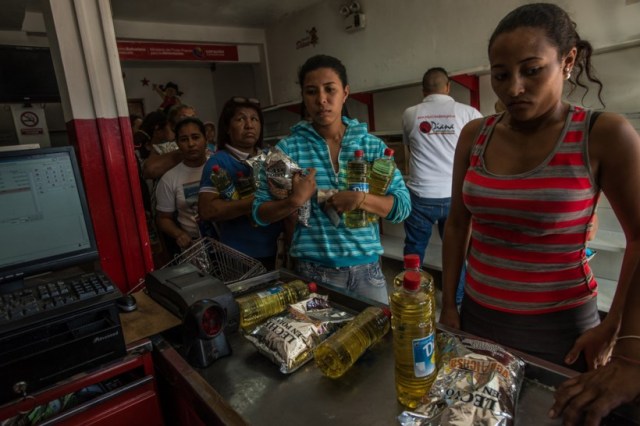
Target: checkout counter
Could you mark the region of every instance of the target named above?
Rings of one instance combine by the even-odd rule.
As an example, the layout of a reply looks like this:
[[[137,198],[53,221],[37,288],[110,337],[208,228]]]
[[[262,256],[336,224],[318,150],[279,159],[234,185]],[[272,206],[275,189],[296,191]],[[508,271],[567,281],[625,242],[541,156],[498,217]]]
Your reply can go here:
[[[334,380],[323,376],[312,360],[290,375],[281,374],[277,366],[264,356],[245,338],[238,331],[227,335],[232,354],[215,361],[206,368],[195,368],[188,364],[176,348],[176,337],[174,328],[151,337],[155,350],[154,362],[158,373],[160,390],[164,404],[171,399],[175,405],[170,411],[178,417],[166,419],[167,424],[187,424],[272,425],[277,424],[334,425],[389,425],[398,424],[397,416],[406,409],[396,401],[394,378],[394,363],[391,332],[378,344],[367,351],[343,377]],[[562,421],[548,419],[547,412],[553,401],[553,388],[572,374],[572,371],[513,350],[526,361],[525,378],[517,404],[516,425],[560,425]],[[280,279],[287,281],[295,276],[281,269],[228,286],[235,293],[265,287]],[[348,311],[357,312],[376,302],[355,298],[332,288],[319,287],[318,294],[328,294],[331,302]],[[603,425],[625,425],[640,424],[640,411],[637,407],[625,406],[617,410],[604,421]],[[143,309],[135,315],[140,323],[149,324],[158,322],[147,317],[141,319],[147,303],[154,304],[153,300],[145,301],[146,295],[140,294]],[[135,326],[136,318],[121,314],[126,338],[132,338],[130,327]],[[165,312],[165,321],[172,324]]]

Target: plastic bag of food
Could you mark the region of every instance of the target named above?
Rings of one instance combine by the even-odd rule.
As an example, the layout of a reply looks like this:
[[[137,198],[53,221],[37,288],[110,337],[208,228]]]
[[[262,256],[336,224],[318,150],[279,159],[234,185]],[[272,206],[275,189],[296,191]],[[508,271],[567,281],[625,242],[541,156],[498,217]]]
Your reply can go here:
[[[496,344],[481,340],[464,337],[459,338],[449,333],[442,332],[437,336],[441,355],[438,374],[429,392],[423,399],[423,403],[412,412],[405,411],[398,418],[402,425],[406,425],[505,426],[513,425],[517,400],[524,377],[525,364],[523,360]]]
[[[264,167],[266,159],[266,152],[262,151],[258,155],[245,159],[245,163],[251,167],[252,171],[253,181],[256,186],[259,181],[260,176],[260,172]]]
[[[335,330],[354,318],[353,315],[335,307],[331,306],[326,295],[320,295],[313,293],[308,299],[289,305],[289,311],[293,316],[302,320],[312,322],[317,325],[323,335],[333,333]]]
[[[292,188],[292,179],[295,174],[304,172],[295,162],[281,151],[277,149],[272,149],[266,156],[264,166],[270,192],[275,199],[286,199],[289,195]],[[311,201],[307,200],[298,210],[298,222],[304,226],[309,226],[309,220],[311,212]]]
[[[289,311],[284,315],[269,318],[245,336],[263,354],[280,367],[280,371],[285,374],[292,373],[313,358],[313,352],[317,345],[325,339],[343,323],[354,317],[352,315],[334,308],[329,305],[327,296],[312,293],[309,298],[289,306]]]

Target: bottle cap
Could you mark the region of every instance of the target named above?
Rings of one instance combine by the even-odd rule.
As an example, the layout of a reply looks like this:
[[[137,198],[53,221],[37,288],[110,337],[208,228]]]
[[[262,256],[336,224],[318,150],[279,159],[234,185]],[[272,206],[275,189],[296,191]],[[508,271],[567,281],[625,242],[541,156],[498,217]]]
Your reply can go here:
[[[379,309],[381,309],[383,313],[387,318],[391,318],[392,312],[391,314],[391,310],[387,307],[382,307]]]
[[[384,151],[384,155],[390,157],[392,157],[394,154],[394,150],[390,148],[386,148]]]
[[[359,157],[363,157],[364,155],[364,151],[362,150],[356,150],[354,153],[354,157],[359,158]]]
[[[217,164],[216,164],[212,167],[212,171],[215,173],[218,173],[220,169],[220,166]]]
[[[416,269],[420,267],[420,258],[418,254],[408,254],[404,255],[404,268],[406,269],[413,268],[411,269]]]
[[[419,273],[415,271],[409,271],[405,273],[403,283],[403,288],[407,290],[414,291],[420,287],[421,277]]]
[[[314,282],[310,282],[308,285],[309,291],[313,293],[316,293],[317,291],[317,284]]]

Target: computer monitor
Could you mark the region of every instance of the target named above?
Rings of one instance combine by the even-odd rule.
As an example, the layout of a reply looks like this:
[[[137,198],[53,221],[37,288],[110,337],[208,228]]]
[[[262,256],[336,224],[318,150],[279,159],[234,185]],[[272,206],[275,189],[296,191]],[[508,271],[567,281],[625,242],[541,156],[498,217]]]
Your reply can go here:
[[[49,271],[56,271],[72,266],[97,260],[98,252],[80,172],[73,148],[67,147],[19,150],[0,153],[0,293],[14,290],[24,284],[24,278]]]

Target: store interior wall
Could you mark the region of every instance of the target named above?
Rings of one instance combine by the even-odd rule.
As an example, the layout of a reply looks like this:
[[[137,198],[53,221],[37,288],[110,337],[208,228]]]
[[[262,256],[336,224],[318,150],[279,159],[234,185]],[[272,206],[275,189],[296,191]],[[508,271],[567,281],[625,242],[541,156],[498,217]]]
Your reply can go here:
[[[346,20],[339,14],[340,7],[347,1],[332,0],[321,2],[302,12],[293,14],[267,30],[267,45],[269,49],[270,74],[279,78],[272,78],[272,89],[275,103],[289,102],[298,98],[298,91],[294,83],[296,70],[310,56],[320,53],[329,54],[339,58],[347,65],[352,91],[369,91],[417,83],[426,69],[433,66],[443,66],[452,73],[488,71],[487,42],[499,19],[514,8],[530,1],[504,0],[497,2],[470,0],[432,0],[428,2],[421,0],[404,0],[401,7],[395,3],[384,0],[362,0],[360,4],[366,17],[366,27],[360,31],[350,32],[345,31]],[[566,0],[554,2],[568,11],[577,23],[582,37],[591,41],[596,49],[639,39],[640,2],[625,0]],[[315,28],[318,39],[316,46],[297,48],[297,41],[302,40],[311,28]]]
[[[217,109],[214,103],[214,81],[212,77],[212,70],[210,64],[203,63],[185,64],[179,64],[144,62],[126,63],[121,63],[124,76],[125,89],[128,100],[141,100],[144,107],[144,113],[147,114],[159,108],[162,102],[160,95],[153,90],[153,84],[164,85],[169,82],[177,83],[181,93],[180,98],[183,103],[193,106],[196,110],[199,117],[204,121],[213,121],[217,116]],[[145,86],[143,79],[148,81]]]
[[[420,101],[420,93],[413,90],[425,69],[431,66],[445,66],[451,73],[470,72],[480,75],[481,113],[491,113],[496,98],[490,87],[486,54],[486,42],[498,19],[507,11],[527,1],[509,0],[479,4],[474,0],[459,0],[452,18],[451,2],[444,0],[432,0],[427,8],[422,0],[404,0],[402,9],[384,0],[364,0],[360,2],[366,17],[366,29],[350,33],[345,31],[345,19],[337,13],[344,1],[327,0],[298,13],[289,15],[266,31],[168,24],[156,25],[114,20],[117,38],[166,39],[214,43],[227,42],[250,43],[259,46],[259,63],[217,63],[213,72],[209,64],[145,63],[122,63],[128,99],[143,99],[145,112],[149,112],[160,103],[160,98],[148,87],[142,86],[140,80],[145,76],[153,82],[176,81],[184,93],[183,101],[194,105],[203,119],[216,121],[223,102],[231,96],[238,95],[259,97],[264,105],[300,102],[300,92],[296,76],[297,69],[309,56],[320,53],[335,55],[347,65],[352,92],[380,90],[375,97],[378,130],[395,127],[393,114]],[[636,24],[640,19],[640,2],[625,0],[566,0],[556,2],[572,14],[583,37],[591,41],[596,50],[640,40]],[[598,54],[593,58],[598,74],[605,84],[604,94],[607,110],[622,112],[639,111],[640,87],[640,49],[636,43],[635,47]],[[58,104],[47,104],[45,110],[53,144],[65,144],[64,123]],[[0,31],[0,44],[29,44],[46,45],[46,38]],[[0,144],[7,145],[13,141],[9,131],[13,125],[7,104],[0,104]],[[311,28],[317,28],[318,44],[299,48],[297,41],[305,38]],[[598,107],[591,93],[585,100],[585,105]],[[581,92],[577,91],[571,99],[580,102]],[[401,88],[387,94],[387,88]],[[359,113],[354,115],[361,119],[367,116]]]

